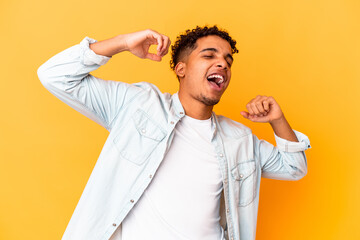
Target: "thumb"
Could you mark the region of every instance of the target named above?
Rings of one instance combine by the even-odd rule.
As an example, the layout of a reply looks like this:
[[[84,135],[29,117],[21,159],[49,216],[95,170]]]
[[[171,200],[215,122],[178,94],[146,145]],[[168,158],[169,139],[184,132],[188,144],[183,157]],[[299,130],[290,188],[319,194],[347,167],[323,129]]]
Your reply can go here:
[[[241,111],[240,113],[244,118],[249,119],[249,113],[245,111]]]
[[[162,57],[156,54],[151,53],[147,53],[146,58],[150,59],[151,60],[157,61],[161,61]]]

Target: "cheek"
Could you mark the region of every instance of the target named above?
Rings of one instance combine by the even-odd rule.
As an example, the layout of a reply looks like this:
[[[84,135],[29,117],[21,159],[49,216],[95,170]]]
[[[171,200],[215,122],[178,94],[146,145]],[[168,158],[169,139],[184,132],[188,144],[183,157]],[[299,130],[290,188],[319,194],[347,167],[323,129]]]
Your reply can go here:
[[[230,76],[228,76],[230,81],[232,75],[230,71],[228,75]]]

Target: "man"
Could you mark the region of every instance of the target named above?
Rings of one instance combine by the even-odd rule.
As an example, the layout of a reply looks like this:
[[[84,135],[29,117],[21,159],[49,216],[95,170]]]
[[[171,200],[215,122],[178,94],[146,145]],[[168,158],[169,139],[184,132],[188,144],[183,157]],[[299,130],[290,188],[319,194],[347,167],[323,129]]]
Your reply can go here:
[[[245,126],[212,112],[213,107],[220,99],[230,82],[233,53],[237,52],[236,43],[227,33],[215,27],[195,28],[178,37],[173,47],[171,65],[179,80],[179,92],[172,95],[161,93],[154,85],[144,82],[133,84],[99,79],[88,73],[106,63],[114,54],[128,51],[139,57],[159,61],[167,54],[170,43],[169,37],[152,30],[147,30],[118,36],[99,42],[87,37],[80,43],[54,56],[39,68],[38,73],[40,80],[49,91],[76,110],[104,126],[110,133],[62,239],[95,240],[173,239],[246,240],[255,239],[260,181],[261,177],[291,180],[301,179],[308,172],[304,150],[310,147],[308,138],[299,132],[292,130],[275,99],[271,97],[259,96],[250,101],[242,115],[252,121],[269,123],[274,130],[277,147],[259,139]],[[157,45],[157,53],[149,53],[150,45]]]

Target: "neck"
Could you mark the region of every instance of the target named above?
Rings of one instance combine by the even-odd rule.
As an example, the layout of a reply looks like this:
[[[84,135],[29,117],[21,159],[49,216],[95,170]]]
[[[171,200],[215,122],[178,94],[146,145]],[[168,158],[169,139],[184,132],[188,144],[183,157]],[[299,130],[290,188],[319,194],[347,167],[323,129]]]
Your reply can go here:
[[[203,103],[184,94],[183,95],[181,91],[179,91],[178,95],[181,103],[185,111],[185,114],[190,117],[201,120],[205,120],[210,118],[212,114],[213,106],[208,106]]]

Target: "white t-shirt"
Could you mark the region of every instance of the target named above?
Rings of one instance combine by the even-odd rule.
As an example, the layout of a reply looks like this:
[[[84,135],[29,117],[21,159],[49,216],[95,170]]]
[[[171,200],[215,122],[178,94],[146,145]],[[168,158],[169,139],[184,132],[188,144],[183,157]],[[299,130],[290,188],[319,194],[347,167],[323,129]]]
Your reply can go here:
[[[175,133],[172,145],[158,169],[152,181],[140,199],[126,217],[122,223],[122,240],[156,239],[173,240],[220,240],[224,239],[224,234],[219,222],[220,218],[219,212],[221,192],[223,188],[221,174],[213,145],[211,144],[211,140],[214,130],[211,123],[211,119],[205,120],[199,120],[186,116],[178,122],[175,128]]]

